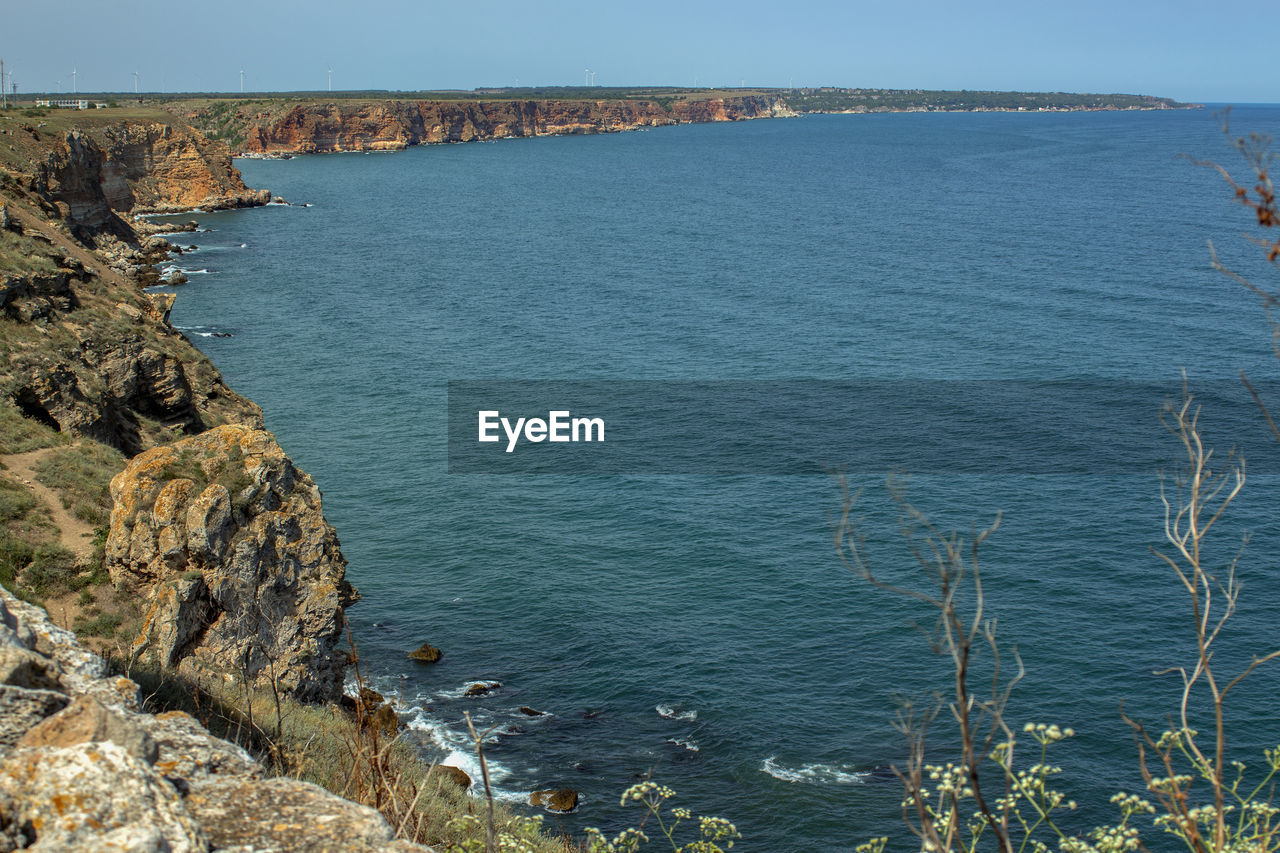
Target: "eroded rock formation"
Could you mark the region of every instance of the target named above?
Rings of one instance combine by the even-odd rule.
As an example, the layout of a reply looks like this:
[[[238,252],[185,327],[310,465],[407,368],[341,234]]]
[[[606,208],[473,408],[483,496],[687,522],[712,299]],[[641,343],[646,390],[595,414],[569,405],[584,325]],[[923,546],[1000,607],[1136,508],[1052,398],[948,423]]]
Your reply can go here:
[[[304,700],[336,701],[340,695],[346,654],[336,648],[343,634],[343,609],[359,597],[345,579],[345,564],[335,532],[322,515],[320,493],[309,476],[295,468],[269,432],[229,424],[138,455],[112,481],[113,508],[106,550],[107,567],[115,586],[138,589],[147,599],[145,622],[133,653],[156,655],[164,666],[207,676],[230,677],[281,690]]]
[[[232,164],[226,143],[208,139],[194,129],[175,123],[125,123],[72,131],[46,145],[46,155],[30,175],[29,188],[56,206],[63,218],[85,233],[105,232],[127,237],[132,232],[119,215],[160,212],[178,212],[195,208],[214,209],[260,205],[270,200],[269,191],[248,189]]]
[[[346,151],[399,150],[413,145],[519,137],[612,132],[689,122],[729,121],[794,114],[780,98],[767,94],[674,101],[666,105],[656,100],[624,99],[596,100],[548,100],[362,101],[304,102],[287,106],[236,104],[229,116],[221,108],[207,105],[185,115],[198,123],[213,117],[205,112],[216,109],[222,131],[237,136],[237,151],[261,154],[294,154]]]
[[[70,633],[53,625],[43,611],[0,590],[0,851],[31,849],[69,851],[277,851],[427,851],[419,845],[394,840],[393,830],[374,809],[347,801],[312,784],[290,779],[266,779],[264,770],[242,748],[213,736],[186,713],[170,712],[154,716],[141,712],[138,686],[128,679],[107,677],[102,660],[81,647]]]

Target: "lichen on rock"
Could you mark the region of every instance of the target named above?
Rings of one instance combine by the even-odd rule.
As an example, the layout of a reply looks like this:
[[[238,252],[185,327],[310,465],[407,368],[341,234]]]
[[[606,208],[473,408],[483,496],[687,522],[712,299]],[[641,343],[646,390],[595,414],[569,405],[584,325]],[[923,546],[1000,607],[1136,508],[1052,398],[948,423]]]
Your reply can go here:
[[[396,838],[394,829],[375,810],[295,779],[266,779],[264,768],[239,746],[215,737],[182,711],[151,715],[138,710],[138,685],[126,678],[106,676],[102,663],[67,632],[53,624],[43,610],[20,601],[0,587],[0,649],[21,652],[0,680],[0,853],[16,850],[99,851],[277,851],[394,851],[431,853],[430,849]],[[47,687],[24,687],[34,672]]]
[[[359,597],[345,579],[345,564],[335,532],[323,517],[319,490],[309,476],[295,468],[268,431],[229,424],[137,455],[112,482],[113,509],[106,549],[107,568],[116,587],[136,589],[145,602],[144,624],[133,650],[134,656],[154,655],[168,668],[276,688],[305,701],[338,699],[347,655],[338,648],[344,626],[344,608]]]

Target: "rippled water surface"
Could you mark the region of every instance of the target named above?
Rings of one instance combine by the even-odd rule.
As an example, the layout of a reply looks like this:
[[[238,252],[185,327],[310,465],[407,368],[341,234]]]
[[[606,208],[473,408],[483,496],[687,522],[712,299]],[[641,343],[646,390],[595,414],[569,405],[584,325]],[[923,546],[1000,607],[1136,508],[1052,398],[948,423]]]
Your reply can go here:
[[[903,834],[889,765],[906,755],[893,721],[898,704],[945,685],[946,667],[928,651],[929,612],[857,581],[836,558],[829,533],[840,490],[828,476],[513,476],[448,474],[445,456],[445,383],[451,379],[1099,379],[1165,383],[1175,396],[1185,367],[1193,384],[1277,375],[1265,320],[1256,301],[1211,268],[1206,239],[1247,271],[1257,251],[1239,238],[1248,221],[1215,174],[1177,155],[1235,161],[1209,110],[1195,112],[835,116],[411,149],[400,153],[239,162],[247,181],[307,205],[207,214],[181,267],[207,271],[184,285],[172,317],[213,359],[236,389],[258,401],[287,451],[317,479],[364,599],[350,614],[366,674],[409,706],[408,724],[432,753],[469,768],[460,713],[501,727],[489,749],[504,796],[561,785],[583,791],[583,806],[563,824],[618,829],[637,816],[617,806],[620,790],[650,771],[695,811],[733,818],[751,851],[846,850],[875,833]],[[1107,818],[1109,792],[1140,787],[1120,709],[1158,721],[1172,706],[1177,676],[1152,674],[1188,651],[1182,600],[1148,547],[1160,543],[1162,515],[1157,474],[1005,475],[994,463],[989,474],[913,476],[910,496],[942,525],[967,531],[1003,511],[1003,526],[983,551],[991,612],[1029,671],[1014,700],[1013,722],[1056,721],[1080,732],[1060,756],[1088,826]],[[1246,529],[1254,536],[1239,570],[1247,591],[1225,656],[1276,641],[1276,481],[1252,477],[1214,554],[1228,560]],[[878,476],[860,480],[871,560],[888,573],[911,565]],[[1280,736],[1273,702],[1280,670],[1261,673],[1235,705],[1246,754]],[[1233,113],[1238,130],[1280,131],[1280,109],[1253,107]],[[404,656],[425,640],[445,650],[443,662],[423,668]],[[475,680],[501,681],[501,689],[479,700],[460,696]]]

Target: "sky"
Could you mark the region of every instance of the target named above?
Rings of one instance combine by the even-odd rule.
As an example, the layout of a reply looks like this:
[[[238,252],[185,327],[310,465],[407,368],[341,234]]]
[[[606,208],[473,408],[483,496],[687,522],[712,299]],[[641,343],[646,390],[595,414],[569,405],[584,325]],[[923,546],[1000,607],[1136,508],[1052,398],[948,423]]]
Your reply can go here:
[[[0,0],[0,56],[20,92],[132,92],[137,71],[140,91],[238,91],[243,68],[245,91],[326,90],[331,75],[333,89],[430,90],[498,86],[583,85],[591,68],[595,85],[807,87],[814,86],[1136,93],[1200,102],[1280,102],[1280,76],[1275,73],[1266,3],[1213,5],[1199,0],[1020,0],[843,0],[716,0],[656,0],[623,4],[604,0],[465,0],[461,2],[240,0],[200,3],[141,0]]]

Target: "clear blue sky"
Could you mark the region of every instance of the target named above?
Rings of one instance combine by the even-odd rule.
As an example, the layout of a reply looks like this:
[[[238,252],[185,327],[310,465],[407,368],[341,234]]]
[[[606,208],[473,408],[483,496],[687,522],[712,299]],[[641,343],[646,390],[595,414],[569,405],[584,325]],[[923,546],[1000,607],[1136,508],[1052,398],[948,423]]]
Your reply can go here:
[[[597,85],[664,85],[837,86],[1143,93],[1197,101],[1280,102],[1268,3],[1228,6],[1188,0],[1072,0],[1065,2],[994,0],[791,0],[787,2],[684,0],[614,3],[603,0],[463,0],[459,2],[240,0],[201,3],[142,0],[0,0],[0,52],[21,91],[71,91],[73,68],[78,91],[132,91],[137,70],[143,91],[239,90],[239,69],[244,68],[246,90],[325,90],[330,66],[335,89],[470,89],[482,86],[583,84],[585,68],[593,69]]]

